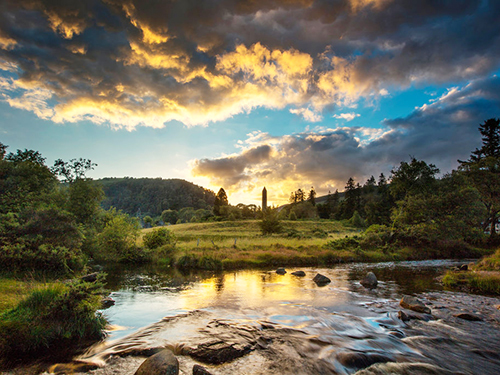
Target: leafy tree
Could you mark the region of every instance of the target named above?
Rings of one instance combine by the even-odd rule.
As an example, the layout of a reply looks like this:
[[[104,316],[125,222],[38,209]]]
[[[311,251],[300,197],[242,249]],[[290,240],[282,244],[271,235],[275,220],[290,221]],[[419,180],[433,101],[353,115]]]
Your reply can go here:
[[[496,237],[496,226],[499,221],[500,207],[500,119],[489,119],[479,126],[479,130],[482,136],[482,147],[472,152],[469,160],[465,161],[460,161],[460,169],[466,176],[479,193],[483,204],[486,210],[486,214],[482,224],[483,231],[489,228],[491,238]]]
[[[178,212],[174,210],[164,210],[161,215],[161,218],[165,224],[166,223],[174,224],[177,222],[178,218]]]
[[[53,173],[59,176],[64,177],[65,181],[71,183],[78,179],[85,179],[87,172],[94,169],[97,164],[92,162],[87,159],[80,158],[78,159],[72,159],[68,162],[66,162],[61,159],[57,159],[54,164],[52,168]]]
[[[171,245],[175,244],[175,235],[169,230],[165,228],[156,228],[151,231],[147,233],[143,236],[143,240],[144,244],[147,248],[151,250],[167,245]]]
[[[315,199],[316,197],[316,190],[315,192],[314,187],[311,187],[311,191],[310,189],[309,194],[307,200],[309,202],[314,206],[316,205]]]
[[[228,200],[227,195],[224,189],[221,187],[215,198],[213,209],[214,215],[219,216],[223,215],[222,214],[221,209],[223,206],[228,206],[229,204]]]
[[[420,161],[413,157],[411,157],[410,163],[405,162],[401,162],[399,167],[390,172],[393,174],[390,186],[390,192],[396,200],[404,199],[407,194],[429,193],[432,190],[436,181],[435,175],[440,171],[435,165]]]

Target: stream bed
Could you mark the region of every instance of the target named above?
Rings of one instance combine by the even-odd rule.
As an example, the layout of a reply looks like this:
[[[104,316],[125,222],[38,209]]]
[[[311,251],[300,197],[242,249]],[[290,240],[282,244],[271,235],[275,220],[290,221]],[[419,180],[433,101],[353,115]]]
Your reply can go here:
[[[457,292],[444,291],[436,279],[449,268],[464,263],[451,261],[421,261],[415,262],[340,265],[333,268],[289,268],[284,276],[272,270],[243,270],[230,272],[182,274],[175,270],[107,268],[109,287],[115,305],[103,311],[112,325],[106,340],[93,346],[71,364],[59,364],[50,368],[52,373],[68,372],[94,374],[133,374],[145,358],[161,348],[171,348],[179,360],[181,374],[192,374],[193,364],[201,364],[212,374],[500,374],[500,299]],[[431,314],[420,314],[405,310],[411,319],[406,321],[401,319],[399,302],[403,295],[415,295],[431,309]],[[378,279],[378,286],[373,289],[364,288],[359,282],[368,271],[374,272]],[[320,287],[311,280],[318,273],[327,276],[332,282]],[[481,321],[470,321],[454,316],[464,312],[476,315]],[[290,273],[300,269],[306,273],[303,278]]]

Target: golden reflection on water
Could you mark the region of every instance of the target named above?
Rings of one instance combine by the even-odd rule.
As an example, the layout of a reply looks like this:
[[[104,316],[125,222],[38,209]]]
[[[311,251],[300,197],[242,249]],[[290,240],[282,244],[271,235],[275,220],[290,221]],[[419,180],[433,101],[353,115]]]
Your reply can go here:
[[[247,307],[256,308],[268,306],[272,303],[276,304],[283,303],[299,303],[304,305],[321,304],[320,298],[328,298],[330,304],[336,300],[336,302],[343,302],[348,298],[347,293],[342,292],[349,289],[348,270],[322,270],[322,273],[333,281],[325,287],[318,287],[312,280],[317,272],[308,272],[305,277],[297,277],[290,274],[295,270],[289,270],[286,275],[279,275],[274,272],[244,271],[233,272],[204,279],[190,288],[180,292],[179,297],[180,307],[188,311],[215,306]],[[325,297],[325,293],[317,293],[320,288],[324,291],[326,289],[332,291]]]

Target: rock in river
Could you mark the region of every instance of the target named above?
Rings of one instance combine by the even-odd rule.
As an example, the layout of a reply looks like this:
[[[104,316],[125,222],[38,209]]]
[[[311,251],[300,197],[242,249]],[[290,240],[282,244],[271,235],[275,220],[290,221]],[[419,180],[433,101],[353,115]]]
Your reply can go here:
[[[404,308],[412,310],[417,312],[430,314],[431,312],[430,308],[424,305],[424,303],[415,297],[404,295],[400,302],[400,306]]]
[[[206,369],[202,366],[196,364],[196,365],[193,366],[193,375],[211,375],[211,373]]]
[[[179,375],[179,364],[177,359],[171,351],[167,349],[165,349],[147,359],[141,365],[136,372],[135,375]]]
[[[360,283],[365,287],[368,288],[374,288],[377,286],[378,282],[378,281],[374,273],[372,272],[368,272],[366,276],[362,279]]]
[[[302,277],[306,276],[305,272],[300,270],[298,271],[292,272],[291,274],[295,276]]]
[[[287,273],[285,269],[283,268],[278,268],[276,271],[277,274],[283,275]]]
[[[220,364],[232,361],[247,354],[254,349],[249,344],[237,343],[227,343],[219,341],[215,342],[202,344],[195,348],[190,349],[188,353],[191,357],[202,362],[212,364]]]
[[[313,279],[314,282],[319,286],[323,286],[331,282],[331,280],[327,277],[318,273]]]
[[[480,316],[473,314],[465,312],[464,313],[460,313],[453,315],[455,317],[466,320],[471,321],[481,321],[483,320]]]

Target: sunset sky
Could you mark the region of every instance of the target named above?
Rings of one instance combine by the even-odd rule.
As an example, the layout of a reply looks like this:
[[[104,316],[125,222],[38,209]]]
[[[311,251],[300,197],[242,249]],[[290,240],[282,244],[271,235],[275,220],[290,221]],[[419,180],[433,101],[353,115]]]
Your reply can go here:
[[[51,166],[55,159],[88,158],[99,165],[90,177],[147,177],[182,178],[215,191],[224,186],[231,203],[259,203],[262,187],[267,186],[269,204],[285,203],[293,189],[315,187],[319,195],[343,189],[349,176],[362,184],[371,176],[389,175],[391,169],[412,156],[437,165],[443,173],[451,171],[481,143],[477,125],[492,117],[500,117],[500,1],[492,0],[179,0],[1,0],[0,7],[0,141],[12,150],[28,148],[40,151]]]

